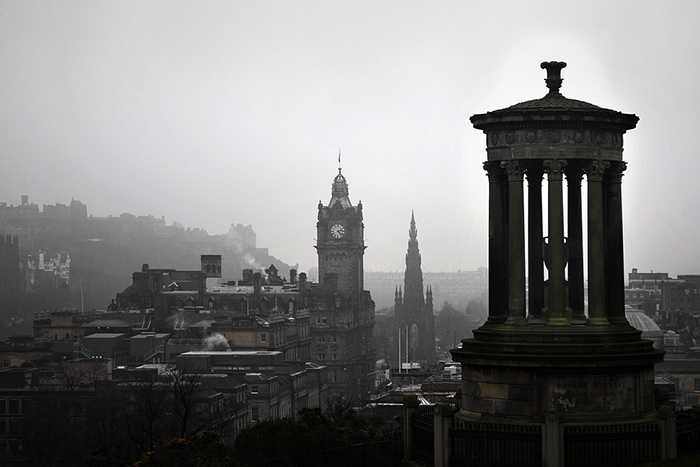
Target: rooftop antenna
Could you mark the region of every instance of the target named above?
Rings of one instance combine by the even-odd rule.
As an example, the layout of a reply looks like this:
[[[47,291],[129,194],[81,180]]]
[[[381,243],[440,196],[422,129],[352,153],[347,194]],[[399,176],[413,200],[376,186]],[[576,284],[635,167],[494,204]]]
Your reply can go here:
[[[339,172],[340,173],[342,169],[341,162],[341,149],[339,148],[338,164]]]

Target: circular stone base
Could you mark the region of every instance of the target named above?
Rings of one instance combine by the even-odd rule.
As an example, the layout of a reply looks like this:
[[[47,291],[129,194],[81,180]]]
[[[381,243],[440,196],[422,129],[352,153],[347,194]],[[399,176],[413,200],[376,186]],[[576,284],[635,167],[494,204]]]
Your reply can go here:
[[[525,420],[542,420],[548,412],[554,410],[564,421],[580,420],[611,421],[648,419],[654,412],[654,364],[662,361],[664,352],[653,348],[652,342],[640,339],[640,332],[628,325],[609,326],[592,328],[588,326],[570,326],[563,330],[559,328],[551,332],[547,326],[532,326],[511,327],[504,325],[485,325],[474,332],[475,338],[462,340],[462,349],[452,349],[453,360],[462,363],[462,416],[470,418],[495,417],[521,417]]]

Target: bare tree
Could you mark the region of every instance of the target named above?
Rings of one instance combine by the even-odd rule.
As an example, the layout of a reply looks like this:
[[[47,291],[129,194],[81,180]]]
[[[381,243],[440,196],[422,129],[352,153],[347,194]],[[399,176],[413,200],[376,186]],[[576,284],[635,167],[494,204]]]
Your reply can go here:
[[[167,406],[171,421],[170,426],[173,437],[186,439],[195,434],[204,427],[201,419],[208,409],[203,393],[200,373],[189,373],[174,368],[167,376],[168,395]]]
[[[102,452],[105,456],[120,457],[127,455],[129,442],[127,428],[131,420],[131,411],[125,409],[129,406],[128,394],[114,382],[106,382],[98,386],[96,390],[96,396],[87,407],[86,420],[86,443],[91,452]]]
[[[121,386],[129,392],[129,420],[127,428],[132,445],[139,453],[151,451],[157,446],[162,445],[166,440],[166,402],[168,394],[166,385],[156,380],[150,381],[136,381],[125,383]]]

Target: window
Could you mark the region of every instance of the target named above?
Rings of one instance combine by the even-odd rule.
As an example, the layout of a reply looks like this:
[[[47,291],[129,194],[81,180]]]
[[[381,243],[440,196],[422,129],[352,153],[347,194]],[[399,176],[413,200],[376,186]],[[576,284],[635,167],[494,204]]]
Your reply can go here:
[[[261,336],[261,342],[266,342],[267,336],[265,333],[262,333]]]
[[[322,316],[321,321],[322,324],[327,324],[327,320],[326,316]]]
[[[28,415],[31,414],[31,398],[27,397],[22,397],[22,401],[21,399],[22,404],[21,408],[22,412],[20,412],[24,415]]]
[[[700,391],[700,378],[695,378],[694,381],[694,391]]]
[[[17,397],[10,397],[9,400],[9,409],[8,413],[12,415],[20,414],[19,413],[19,398]]]
[[[253,407],[251,410],[251,418],[253,422],[257,422],[259,419],[259,410],[257,407]]]
[[[255,395],[259,394],[259,389],[258,385],[251,385],[250,388],[250,392]]]
[[[71,410],[73,415],[82,415],[83,411],[83,399],[79,397],[77,397],[71,401]],[[24,399],[23,401],[23,411],[24,409]]]
[[[7,413],[6,398],[2,397],[1,399],[0,397],[0,415],[3,415]]]
[[[326,342],[325,337],[325,335],[323,335],[319,337],[319,343],[324,343]]]
[[[332,337],[332,341],[335,345],[337,342],[337,337],[338,336],[334,335]]]
[[[14,436],[18,436],[20,431],[19,428],[19,420],[17,419],[10,419],[9,422],[9,435]]]
[[[337,360],[337,353],[335,352],[332,353],[332,358],[333,360]]]

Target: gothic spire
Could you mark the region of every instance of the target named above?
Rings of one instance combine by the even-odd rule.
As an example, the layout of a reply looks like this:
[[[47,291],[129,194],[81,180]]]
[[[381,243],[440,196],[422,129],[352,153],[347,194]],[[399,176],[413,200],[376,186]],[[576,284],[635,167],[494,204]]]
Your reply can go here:
[[[410,246],[410,242],[412,241],[416,242],[416,247],[417,245],[417,231],[415,223],[414,211],[412,209],[411,224],[410,222],[409,239],[410,239],[409,244],[409,248]]]
[[[410,300],[422,305],[424,303],[423,286],[421,263],[421,257],[418,244],[417,236],[417,232],[413,210],[412,213],[409,234],[408,248],[406,256],[406,266],[404,288],[405,301]]]

